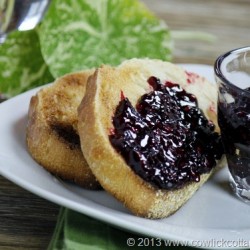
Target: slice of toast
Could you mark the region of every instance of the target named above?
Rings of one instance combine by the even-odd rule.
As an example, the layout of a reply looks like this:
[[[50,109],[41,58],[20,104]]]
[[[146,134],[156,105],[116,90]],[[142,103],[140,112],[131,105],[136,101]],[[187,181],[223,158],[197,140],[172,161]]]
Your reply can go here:
[[[66,75],[58,79],[52,84],[41,89],[36,95],[31,98],[28,115],[27,133],[26,136],[28,149],[33,158],[41,165],[50,172],[66,180],[72,181],[86,188],[93,189],[99,188],[99,184],[95,177],[92,173],[81,151],[80,145],[80,141],[77,129],[78,118],[77,117],[77,108],[83,98],[85,91],[87,79],[94,72],[91,70]]]
[[[162,218],[171,214],[181,207],[209,177],[213,171],[201,175],[199,182],[193,182],[179,189],[173,190],[169,190],[158,188],[139,177],[126,163],[124,159],[115,149],[110,143],[109,136],[112,132],[113,128],[112,120],[117,106],[121,99],[121,94],[129,99],[133,106],[135,107],[138,100],[142,95],[152,90],[147,81],[149,77],[154,76],[158,78],[163,82],[167,80],[177,83],[187,91],[195,95],[198,100],[199,106],[203,111],[206,117],[214,122],[217,131],[219,131],[216,118],[216,106],[217,90],[215,85],[211,84],[204,78],[192,73],[187,72],[176,65],[158,60],[142,59],[131,59],[114,68],[109,66],[103,66],[96,70],[94,74],[90,77],[87,86],[85,95],[78,109],[79,119],[78,127],[81,143],[81,147],[87,161],[92,171],[104,189],[113,195],[135,214],[139,216],[151,218]]]

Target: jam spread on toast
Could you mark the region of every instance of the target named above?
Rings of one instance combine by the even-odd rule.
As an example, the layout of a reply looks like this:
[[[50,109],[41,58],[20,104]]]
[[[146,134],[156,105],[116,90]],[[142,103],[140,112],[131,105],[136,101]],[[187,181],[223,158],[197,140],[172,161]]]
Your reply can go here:
[[[221,139],[218,133],[214,132],[215,126],[211,121],[207,120],[203,113],[198,107],[196,98],[193,94],[188,93],[177,84],[168,81],[162,84],[158,78],[153,76],[148,79],[148,83],[152,86],[153,90],[140,97],[135,109],[127,98],[121,93],[121,99],[115,111],[113,118],[113,124],[114,128],[109,136],[110,142],[119,154],[121,154],[125,161],[133,170],[137,174],[146,181],[152,184],[158,188],[171,190],[180,188],[191,182],[199,182],[201,174],[210,172],[212,168],[216,166],[216,159],[220,159],[223,153]]]
[[[71,150],[78,148],[80,149],[80,140],[79,136],[71,125],[65,125],[57,123],[53,124],[51,124],[51,128],[57,135],[59,139],[63,140],[64,143],[68,143],[67,144]]]

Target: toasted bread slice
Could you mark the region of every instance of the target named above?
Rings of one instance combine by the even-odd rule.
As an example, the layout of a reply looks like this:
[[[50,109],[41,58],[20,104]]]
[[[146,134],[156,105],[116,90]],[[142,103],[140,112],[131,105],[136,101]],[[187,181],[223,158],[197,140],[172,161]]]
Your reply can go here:
[[[84,96],[87,80],[93,71],[92,70],[65,75],[58,79],[51,85],[45,87],[39,91],[36,95],[31,98],[28,116],[27,134],[26,136],[28,149],[34,159],[41,165],[50,172],[66,180],[70,180],[86,188],[94,189],[99,188],[99,184],[90,169],[81,151],[79,136],[77,130],[77,108]]]
[[[176,65],[158,60],[142,59],[131,59],[114,68],[109,66],[101,66],[89,79],[86,90],[86,94],[81,104],[78,109],[79,117],[78,129],[80,137],[82,150],[89,165],[102,187],[113,195],[135,214],[139,216],[151,218],[162,218],[171,214],[181,207],[193,194],[208,179],[212,172],[202,174],[199,182],[193,182],[180,189],[173,190],[169,190],[157,188],[144,180],[140,177],[128,166],[123,158],[114,148],[110,143],[109,136],[113,128],[112,119],[117,106],[121,98],[121,90],[130,101],[134,107],[141,96],[151,90],[147,81],[150,76],[155,76],[159,78],[164,82],[168,80],[179,84],[187,91],[196,95],[200,107],[204,112],[205,116],[216,124],[216,130],[219,131],[216,118],[216,110],[215,105],[217,96],[216,87],[208,82],[205,78],[187,72]]]

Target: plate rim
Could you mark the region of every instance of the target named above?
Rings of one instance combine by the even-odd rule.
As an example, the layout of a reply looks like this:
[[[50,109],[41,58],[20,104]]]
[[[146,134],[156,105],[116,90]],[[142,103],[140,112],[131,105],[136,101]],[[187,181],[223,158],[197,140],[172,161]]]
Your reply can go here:
[[[91,211],[89,207],[84,204],[79,204],[74,199],[73,201],[54,193],[49,193],[48,191],[32,185],[21,179],[17,176],[12,173],[8,172],[7,167],[4,169],[3,165],[1,162],[5,161],[11,164],[11,157],[9,157],[0,153],[0,173],[3,176],[19,186],[41,197],[57,204],[68,208],[92,217],[112,225],[119,227],[121,227],[126,230],[132,231],[136,233],[147,235],[153,237],[158,237],[168,240],[181,241],[190,242],[194,240],[189,238],[174,234],[162,235],[162,233],[158,233],[156,234],[154,230],[146,229],[139,225],[139,226],[134,223],[130,221],[124,221],[124,218],[120,217],[116,218],[110,214],[105,214],[99,210]],[[45,85],[32,89],[19,95],[4,102],[0,106],[0,113],[4,108],[6,106],[11,106],[12,102],[16,102],[34,94]],[[201,64],[178,64],[188,70],[191,69],[198,68],[211,71],[213,69],[211,65]],[[225,229],[223,233],[232,235],[236,232],[232,230]],[[131,214],[125,216],[131,216],[137,219],[142,220],[150,220],[143,218],[137,217]],[[218,234],[218,229],[213,229],[214,235]],[[250,234],[250,227],[244,232]],[[220,229],[219,231],[221,232],[224,230]],[[249,248],[250,244],[247,248]],[[216,249],[216,247],[213,248]]]

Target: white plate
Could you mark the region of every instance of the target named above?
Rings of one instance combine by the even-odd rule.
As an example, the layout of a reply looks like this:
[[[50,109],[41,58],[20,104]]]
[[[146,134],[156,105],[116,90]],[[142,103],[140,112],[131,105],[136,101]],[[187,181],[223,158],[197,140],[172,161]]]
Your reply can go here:
[[[34,89],[9,100],[0,105],[0,131],[1,135],[0,144],[0,172],[3,176],[31,192],[58,204],[95,218],[125,229],[150,236],[164,239],[179,240],[183,242],[187,242],[195,247],[226,248],[243,246],[247,247],[250,246],[250,207],[233,196],[228,185],[228,180],[226,168],[219,172],[211,179],[178,211],[173,215],[167,218],[159,220],[153,220],[136,217],[129,212],[116,200],[104,191],[90,191],[82,189],[76,186],[59,180],[47,172],[32,159],[27,151],[25,140],[25,130],[27,119],[27,112],[30,98],[38,89]],[[201,65],[183,65],[186,69],[200,74],[208,78],[213,82],[213,70],[211,66]]]

